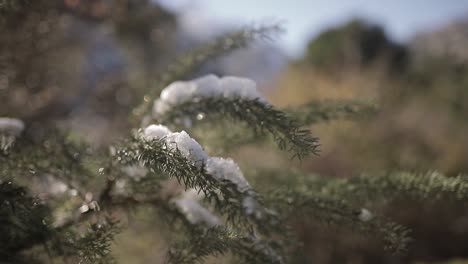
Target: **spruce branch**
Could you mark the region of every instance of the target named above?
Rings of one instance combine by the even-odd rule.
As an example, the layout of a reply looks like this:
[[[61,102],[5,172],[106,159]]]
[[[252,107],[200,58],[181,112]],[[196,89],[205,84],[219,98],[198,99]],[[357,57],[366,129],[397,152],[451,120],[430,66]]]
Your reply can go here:
[[[81,234],[78,232],[70,229],[66,231],[67,236],[63,239],[56,240],[60,244],[55,246],[58,255],[63,254],[68,257],[75,257],[79,259],[79,263],[87,264],[96,263],[114,263],[113,259],[110,255],[110,248],[115,236],[120,229],[118,222],[110,218],[106,218],[105,221],[97,223],[90,224],[86,231]]]
[[[0,154],[0,161],[2,165],[0,168],[0,178],[10,175],[15,175],[19,180],[29,181],[30,177],[36,177],[46,175],[50,175],[59,180],[78,193],[81,197],[85,197],[86,192],[101,184],[96,184],[102,179],[98,174],[99,164],[107,162],[108,158],[99,151],[91,148],[83,142],[78,142],[73,140],[67,135],[60,131],[54,130],[49,132],[51,137],[46,139],[34,140],[27,137],[23,137],[16,140],[15,147],[5,154]]]
[[[395,171],[389,172],[373,174],[366,174],[356,177],[341,179],[325,182],[321,188],[321,192],[343,197],[359,201],[390,201],[398,199],[407,199],[426,202],[427,201],[440,201],[463,202],[468,202],[468,179],[463,174],[455,177],[448,177],[436,171],[431,171],[424,173],[417,173],[401,171]]]
[[[157,97],[164,87],[173,82],[178,80],[182,80],[205,64],[206,62],[214,60],[221,56],[225,56],[231,52],[246,47],[254,41],[258,39],[267,40],[271,38],[274,34],[282,31],[281,25],[276,24],[271,25],[247,26],[235,31],[229,32],[216,38],[215,40],[187,52],[176,59],[174,63],[168,66],[168,70],[159,77],[155,82],[155,87],[150,90],[148,94],[144,96],[144,100],[139,106],[134,109],[133,113],[136,119],[140,120],[149,110],[153,101]]]
[[[266,237],[260,237],[252,230],[243,233],[237,226],[227,227],[222,225],[208,226],[206,224],[195,224],[187,218],[186,213],[175,211],[180,215],[176,218],[182,223],[182,233],[186,235],[186,239],[175,244],[168,253],[168,263],[197,263],[201,261],[206,257],[224,255],[229,251],[236,259],[239,259],[239,263],[284,263],[283,254],[283,249],[284,245],[280,245],[277,241],[271,240]],[[174,226],[174,220],[169,223]]]
[[[14,257],[19,251],[30,248],[34,245],[46,241],[50,235],[48,222],[51,220],[50,209],[44,205],[42,201],[31,196],[24,187],[20,187],[10,180],[0,181],[0,246],[0,259],[9,259]]]
[[[360,208],[356,208],[341,199],[328,197],[320,194],[316,194],[311,191],[287,190],[278,190],[270,193],[269,198],[271,202],[280,206],[283,210],[283,216],[295,216],[310,217],[318,221],[323,223],[340,227],[344,226],[368,236],[373,236],[382,240],[385,245],[385,249],[396,254],[400,254],[407,250],[407,246],[412,240],[409,236],[409,229],[392,222],[383,221],[377,218],[366,209]]]
[[[206,194],[216,190],[216,180],[212,177],[206,177],[201,169],[178,151],[172,151],[164,140],[146,140],[136,134],[130,141],[126,142],[124,146],[117,151],[117,159],[124,165],[132,165],[141,164],[149,170],[153,172],[163,171],[170,177],[176,178],[179,182],[184,184],[188,188],[196,188],[202,191]]]
[[[144,130],[146,136],[158,134],[160,138],[154,138],[150,139],[136,135],[132,143],[125,148],[117,152],[117,156],[124,165],[137,163],[146,166],[150,172],[163,172],[169,176],[176,178],[187,187],[202,191],[208,204],[212,205],[215,211],[225,216],[229,226],[236,227],[237,231],[252,232],[254,228],[264,235],[274,232],[280,233],[279,222],[275,213],[264,207],[262,199],[251,189],[244,189],[240,188],[239,182],[215,177],[209,174],[205,163],[201,165],[189,159],[178,149],[170,146],[161,132],[170,132],[159,126],[151,126]],[[184,250],[173,251],[169,259],[174,263],[193,263],[207,255],[222,254],[232,243],[228,244],[218,243],[210,237],[202,243],[199,239],[203,235],[197,235],[194,240],[178,246]],[[219,220],[206,209],[191,199],[196,199],[189,197],[181,200],[176,199],[174,203],[175,207],[172,211],[178,212],[179,216],[175,218],[181,220],[188,229],[182,233],[190,232],[199,227],[202,222],[209,227],[220,225]],[[248,246],[244,245],[242,253],[243,259],[250,259],[254,262],[247,263],[278,263],[270,259],[280,259],[266,241],[256,239],[255,243],[251,242]],[[268,258],[268,261],[259,262],[260,258]],[[230,248],[229,249],[233,254],[237,253]],[[162,209],[168,210],[167,206],[163,206]],[[189,249],[185,248],[189,245]]]
[[[282,258],[276,254],[274,250],[265,241],[261,241],[251,236],[239,234],[232,230],[221,226],[211,228],[207,229],[198,227],[193,227],[189,229],[188,240],[180,242],[171,249],[168,254],[168,263],[181,264],[200,263],[209,256],[217,256],[226,254],[229,251],[244,263],[256,264],[265,263],[279,264],[283,262]]]
[[[151,172],[163,172],[169,177],[176,179],[188,189],[192,188],[204,193],[206,201],[212,204],[219,213],[226,216],[228,221],[238,226],[250,227],[253,223],[260,230],[266,232],[271,231],[271,226],[278,224],[275,213],[262,206],[262,198],[253,189],[241,190],[236,183],[229,180],[224,180],[218,179],[206,171],[204,164],[200,166],[189,160],[177,149],[172,149],[162,137],[162,139],[148,140],[140,136],[135,135],[132,140],[126,143],[124,147],[117,152],[117,157],[122,164],[127,165],[142,164]],[[249,212],[246,208],[245,201],[249,201],[255,209],[255,212]]]
[[[290,107],[283,110],[298,120],[300,124],[307,125],[311,125],[322,122],[326,122],[336,120],[348,120],[365,119],[373,116],[377,113],[378,109],[377,105],[374,103],[364,101],[352,100],[322,100],[318,101],[312,101],[306,104],[296,107]]]
[[[292,189],[297,189],[303,191],[308,191],[329,197],[344,199],[353,204],[361,204],[365,203],[370,205],[384,202],[391,202],[397,200],[408,200],[424,202],[433,201],[459,202],[464,203],[468,201],[468,176],[461,174],[457,176],[450,177],[436,171],[421,172],[399,171],[395,171],[375,173],[366,173],[356,176],[352,176],[343,178],[329,177],[316,174],[307,174],[299,172],[284,171],[278,170],[267,170],[263,171],[257,171],[253,178],[257,180],[255,185],[262,186],[264,181],[273,182],[278,185],[287,186]]]
[[[237,243],[238,234],[222,227],[213,227],[208,229],[193,227],[188,230],[189,234],[187,236],[190,238],[186,241],[182,241],[174,245],[168,252],[168,263],[181,264],[197,263],[202,261],[209,256],[213,256],[224,255],[228,250],[232,250],[239,245]]]
[[[286,114],[276,109],[271,105],[262,102],[258,99],[229,98],[217,97],[210,97],[183,103],[172,108],[161,117],[159,121],[162,123],[172,123],[189,118],[195,123],[201,114],[205,120],[219,120],[227,117],[238,122],[243,122],[257,134],[262,135],[271,134],[278,145],[280,149],[286,150],[293,153],[293,157],[303,158],[309,154],[318,152],[318,139],[311,136],[310,131],[300,127],[297,122]]]

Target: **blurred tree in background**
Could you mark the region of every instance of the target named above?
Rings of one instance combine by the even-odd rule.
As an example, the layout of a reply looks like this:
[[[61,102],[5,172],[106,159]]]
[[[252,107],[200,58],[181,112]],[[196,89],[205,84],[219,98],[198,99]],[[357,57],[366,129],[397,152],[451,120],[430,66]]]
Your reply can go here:
[[[461,22],[449,30],[419,37],[407,45],[393,43],[379,26],[358,19],[327,31],[310,41],[304,58],[291,62],[265,97],[256,90],[256,85],[251,79],[205,75],[211,71],[223,76],[231,67],[221,57],[258,42],[271,40],[282,28],[277,25],[253,25],[226,32],[208,42],[186,50],[180,48],[191,41],[179,34],[177,16],[149,0],[0,0],[0,246],[0,263],[423,263],[427,261],[454,261],[468,257],[465,245],[468,223],[464,207],[468,199],[466,122],[466,62],[463,49],[452,40],[438,45],[426,40],[446,41],[445,35],[466,36],[453,28],[464,28]],[[258,46],[245,56],[250,64],[258,54],[263,69],[278,63],[266,55],[279,52],[273,46]],[[309,131],[309,126],[321,139],[320,156],[318,141]],[[237,68],[246,68],[241,61],[233,61]],[[453,47],[440,50],[439,45]]]
[[[324,69],[327,68],[331,71],[335,70],[340,67],[365,67],[379,60],[386,60],[389,70],[403,70],[406,65],[407,56],[405,47],[393,42],[386,36],[384,31],[380,26],[371,24],[365,21],[356,19],[340,27],[330,29],[320,34],[314,40],[309,42],[305,57],[305,61]]]

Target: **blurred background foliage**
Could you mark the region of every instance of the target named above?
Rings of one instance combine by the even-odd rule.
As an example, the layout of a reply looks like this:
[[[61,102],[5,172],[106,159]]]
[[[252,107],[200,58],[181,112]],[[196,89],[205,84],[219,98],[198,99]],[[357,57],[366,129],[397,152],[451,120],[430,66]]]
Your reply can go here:
[[[300,104],[310,100],[339,99],[371,100],[379,105],[379,113],[374,117],[356,124],[343,121],[330,122],[313,128],[314,131],[326,130],[321,139],[325,151],[320,158],[310,162],[324,167],[324,172],[343,176],[352,171],[363,171],[395,168],[420,170],[426,168],[433,168],[453,175],[466,171],[466,117],[468,113],[466,107],[467,97],[467,64],[459,59],[454,61],[453,57],[462,58],[464,51],[459,46],[467,47],[463,39],[456,45],[438,44],[445,47],[445,53],[431,46],[430,41],[421,42],[421,39],[430,39],[434,42],[445,42],[444,38],[433,36],[442,32],[422,34],[406,45],[396,44],[389,40],[381,27],[355,20],[336,28],[326,31],[310,41],[304,58],[293,62],[281,75],[277,87],[271,94],[272,99],[279,105]],[[332,168],[325,168],[328,164],[320,159],[332,159]],[[342,172],[335,170],[340,167],[346,168]],[[453,31],[451,24],[446,31]],[[462,27],[454,26],[462,31]],[[366,136],[362,137],[364,130]]]
[[[348,177],[363,171],[370,172],[398,169],[422,171],[428,168],[435,169],[454,176],[467,171],[468,140],[467,136],[468,71],[466,57],[466,22],[458,21],[434,32],[421,33],[406,44],[396,44],[389,40],[383,28],[362,20],[354,20],[337,27],[327,30],[310,40],[303,58],[292,62],[280,75],[278,83],[269,94],[274,103],[280,105],[299,105],[312,100],[339,99],[370,100],[380,107],[376,115],[361,121],[335,120],[311,126],[312,131],[321,139],[321,155],[299,164],[303,170],[338,177]],[[466,257],[467,251],[465,241],[468,225],[465,208],[448,208],[442,205],[428,208],[423,205],[403,203],[389,206],[388,213],[413,228],[415,241],[409,257],[403,261],[412,263],[411,259],[424,259],[428,262],[414,262],[417,263],[467,263],[463,260],[444,262],[435,261],[452,258],[456,255]],[[314,228],[304,223],[300,223],[303,233],[309,251],[317,263],[393,263],[390,259],[383,260],[368,243],[353,239],[348,234],[324,232],[319,228]]]
[[[323,101],[339,99],[367,102],[376,107],[364,118],[356,120],[348,115],[324,118],[325,122],[311,124],[311,129],[321,142],[321,154],[298,162],[283,153],[243,142],[241,148],[234,151],[216,148],[208,151],[222,151],[239,162],[243,168],[274,169],[299,167],[301,173],[315,173],[331,177],[347,177],[365,173],[398,170],[420,171],[435,170],[453,176],[468,172],[468,64],[468,20],[456,21],[442,28],[418,34],[405,44],[391,41],[382,26],[357,18],[326,30],[309,40],[304,54],[300,58],[288,59],[273,42],[256,43],[253,47],[207,64],[191,76],[214,71],[219,74],[255,75],[268,81],[260,82],[262,90],[275,105],[287,108],[304,104],[312,100]],[[33,137],[39,142],[49,131],[43,127],[71,128],[96,147],[125,135],[131,126],[128,114],[143,98],[148,87],[154,86],[158,76],[167,70],[165,66],[183,51],[193,48],[200,42],[181,31],[176,14],[149,0],[34,0],[14,1],[2,0],[0,4],[0,66],[0,115],[21,118],[35,128]],[[374,242],[343,230],[328,228],[304,218],[291,219],[304,247],[297,255],[296,263],[468,263],[464,258],[468,258],[468,213],[464,205],[430,205],[400,201],[382,208],[382,214],[412,228],[415,241],[406,256],[388,256]],[[119,263],[149,263],[162,255],[163,242],[157,237],[168,236],[163,230],[154,230],[155,212],[145,209],[136,211],[123,222],[131,227],[118,236],[114,251]],[[229,131],[221,140],[231,140],[236,144],[236,129],[226,122],[220,127],[209,128]],[[259,175],[251,181],[261,190],[276,179],[264,179]],[[206,129],[195,130],[201,140],[213,141]],[[301,179],[289,173],[284,175],[291,185]],[[343,108],[345,112],[359,111],[359,103],[358,110]]]

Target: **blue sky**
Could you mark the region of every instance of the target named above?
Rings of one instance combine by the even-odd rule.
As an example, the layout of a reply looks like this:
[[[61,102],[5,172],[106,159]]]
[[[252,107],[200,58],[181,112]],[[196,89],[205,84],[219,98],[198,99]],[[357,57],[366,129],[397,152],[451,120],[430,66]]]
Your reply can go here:
[[[278,41],[288,54],[294,56],[301,53],[307,40],[325,28],[341,23],[353,17],[364,17],[383,25],[392,38],[398,41],[404,41],[408,39],[416,32],[431,30],[447,23],[455,18],[468,17],[468,0],[388,0],[384,1],[378,0],[158,0],[173,10],[187,14],[185,21],[188,28],[193,27],[194,33],[208,27],[226,25],[242,25],[253,22],[282,21],[287,32]]]

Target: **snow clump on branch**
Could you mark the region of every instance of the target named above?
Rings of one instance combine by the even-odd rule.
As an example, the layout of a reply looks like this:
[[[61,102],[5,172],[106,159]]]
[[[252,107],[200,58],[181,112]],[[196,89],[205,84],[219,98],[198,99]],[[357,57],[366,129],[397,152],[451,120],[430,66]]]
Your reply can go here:
[[[143,133],[145,138],[149,140],[154,139],[161,139],[172,133],[166,126],[161,125],[157,125],[153,124],[145,128]]]
[[[18,119],[5,117],[0,117],[0,134],[5,134],[13,136],[18,136],[24,129],[24,122]]]
[[[204,168],[205,172],[218,181],[223,182],[227,181],[235,185],[236,189],[245,195],[242,201],[242,206],[247,214],[251,215],[255,213],[257,218],[261,217],[260,213],[257,209],[261,207],[255,197],[255,195],[250,185],[244,176],[238,165],[230,158],[212,157],[208,156],[199,143],[188,135],[185,131],[177,132],[172,132],[166,127],[162,125],[150,125],[143,130],[142,137],[145,140],[163,140],[169,151],[178,151],[188,160],[192,162],[200,168]],[[199,214],[205,214],[203,207],[196,202],[191,202],[189,198],[194,195],[184,196],[185,194],[175,202],[181,210],[188,213],[190,206],[194,212],[190,214],[194,221],[198,221]]]
[[[207,161],[208,156],[201,146],[196,140],[192,138],[184,131],[172,133],[166,126],[153,124],[145,128],[143,132],[143,137],[147,140],[164,140],[168,148],[173,151],[178,150],[183,156],[197,165],[201,165]]]
[[[238,165],[231,159],[226,159],[218,157],[211,157],[207,160],[206,167],[206,171],[211,175],[212,175],[221,181],[226,180],[230,181],[236,185],[239,191],[244,192],[250,189],[250,185],[249,184],[244,177]]]
[[[177,150],[186,158],[201,168],[204,164],[207,173],[219,181],[229,181],[236,185],[237,189],[241,192],[246,192],[252,189],[244,177],[238,165],[231,159],[227,159],[219,157],[212,157],[208,156],[199,143],[188,135],[185,131],[177,132],[172,132],[166,127],[162,125],[150,125],[143,130],[143,137],[147,140],[164,140],[165,143],[169,150],[173,151]]]
[[[258,99],[266,104],[266,100],[262,94],[258,92],[256,84],[253,80],[245,78],[232,76],[227,76],[220,78],[212,74],[189,81],[176,81],[167,86],[161,93],[160,98],[155,101],[153,109],[153,115],[158,116],[163,115],[173,107],[191,101],[196,102],[202,99],[215,97],[228,98],[238,98],[250,100]]]

